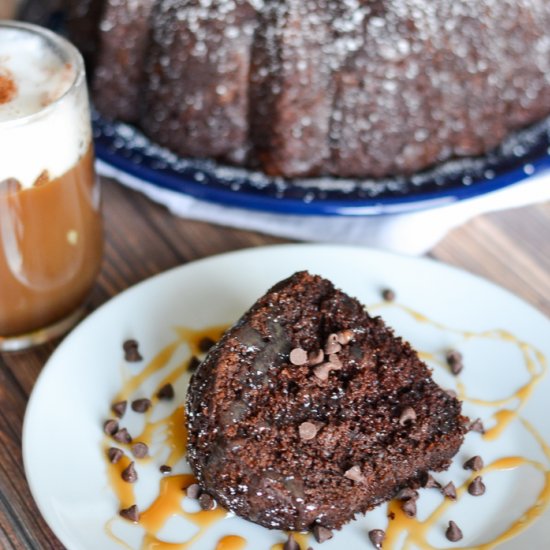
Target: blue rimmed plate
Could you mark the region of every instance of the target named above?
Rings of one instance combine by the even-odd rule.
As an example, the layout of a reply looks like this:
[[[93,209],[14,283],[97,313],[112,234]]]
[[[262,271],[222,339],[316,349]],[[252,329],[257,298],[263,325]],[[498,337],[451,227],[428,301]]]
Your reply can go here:
[[[356,180],[325,178],[293,180],[267,176],[263,173],[219,164],[214,161],[182,158],[152,142],[134,127],[118,122],[109,122],[94,112],[93,117],[96,154],[100,160],[132,176],[160,187],[183,193],[199,199],[231,206],[282,214],[355,216],[394,214],[425,209],[475,197],[504,188],[550,169],[550,118],[514,135],[500,147],[486,156],[449,161],[427,171],[408,177],[388,178],[376,180]]]

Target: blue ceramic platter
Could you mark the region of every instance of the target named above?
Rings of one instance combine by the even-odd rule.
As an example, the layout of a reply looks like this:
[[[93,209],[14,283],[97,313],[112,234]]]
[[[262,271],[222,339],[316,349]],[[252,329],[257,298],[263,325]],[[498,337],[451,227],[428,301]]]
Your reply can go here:
[[[152,142],[134,127],[118,122],[109,122],[94,112],[93,117],[96,152],[98,159],[130,175],[160,187],[183,193],[200,199],[230,206],[281,214],[356,216],[394,214],[430,208],[470,198],[503,188],[550,169],[550,118],[515,135],[496,150],[484,157],[451,160],[425,172],[411,176],[376,180],[348,180],[325,178],[296,180],[268,177],[263,173],[222,165],[210,160],[184,159]]]

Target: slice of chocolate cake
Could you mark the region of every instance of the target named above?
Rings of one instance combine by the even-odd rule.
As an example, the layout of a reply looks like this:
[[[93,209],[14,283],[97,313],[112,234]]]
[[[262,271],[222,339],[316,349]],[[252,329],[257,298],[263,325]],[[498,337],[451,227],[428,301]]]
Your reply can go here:
[[[446,469],[463,441],[466,419],[461,416],[461,403],[437,386],[428,369],[408,343],[395,336],[380,318],[372,318],[358,301],[338,290],[327,280],[301,271],[274,286],[222,337],[193,375],[187,399],[190,462],[202,488],[226,508],[247,519],[270,528],[302,530],[318,527],[339,528],[358,512],[364,512],[389,499],[404,487],[416,486],[427,471]]]

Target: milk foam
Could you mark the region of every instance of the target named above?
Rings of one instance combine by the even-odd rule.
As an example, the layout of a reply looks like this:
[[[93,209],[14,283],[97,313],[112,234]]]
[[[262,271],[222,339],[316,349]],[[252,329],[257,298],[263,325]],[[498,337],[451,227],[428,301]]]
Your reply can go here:
[[[15,178],[25,187],[30,187],[43,172],[47,171],[51,179],[61,176],[72,168],[89,147],[91,137],[86,86],[84,82],[77,88],[66,94],[75,80],[78,69],[76,62],[66,63],[42,36],[23,30],[0,27],[0,76],[12,79],[16,87],[16,92],[10,100],[0,105],[0,180]]]

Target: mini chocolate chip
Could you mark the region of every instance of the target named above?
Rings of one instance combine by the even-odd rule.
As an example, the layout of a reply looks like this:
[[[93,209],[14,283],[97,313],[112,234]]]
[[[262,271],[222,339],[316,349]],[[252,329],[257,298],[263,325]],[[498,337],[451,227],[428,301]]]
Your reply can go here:
[[[122,471],[121,476],[124,481],[129,483],[133,483],[137,481],[138,477],[133,460],[126,468]]]
[[[368,535],[371,542],[374,547],[378,550],[380,550],[382,547],[383,542],[385,538],[385,531],[384,531],[380,529],[374,529],[370,531],[369,531]]]
[[[326,343],[324,347],[324,353],[328,355],[337,353],[341,351],[342,347],[338,342],[333,342],[335,343]]]
[[[395,513],[392,511],[387,514],[387,516],[390,520],[394,520],[395,518]]]
[[[412,499],[416,499],[420,496],[416,490],[409,488],[405,488],[401,490],[400,490],[396,496],[395,498],[398,500],[402,500],[404,501]]]
[[[299,366],[306,364],[308,360],[308,354],[304,349],[300,348],[295,348],[291,350],[289,357],[292,365]]]
[[[467,430],[483,434],[485,433],[485,429],[483,424],[481,420],[478,417],[477,419],[470,423]]]
[[[132,453],[135,457],[140,459],[144,458],[148,455],[148,451],[149,451],[148,447],[145,443],[141,442],[136,442],[136,443],[132,445],[131,449]]]
[[[109,448],[107,453],[109,460],[112,464],[114,464],[118,463],[123,456],[124,454],[122,450],[115,447],[110,447],[112,448]]]
[[[125,353],[125,357],[124,357],[127,362],[140,362],[143,358],[140,353],[138,349],[138,342],[133,339],[128,339],[123,344],[123,349]]]
[[[136,412],[141,413],[145,413],[151,406],[151,402],[149,399],[145,398],[135,399],[131,404],[131,408]]]
[[[175,394],[174,391],[172,384],[168,383],[163,386],[160,389],[157,393],[157,397],[160,399],[164,399],[168,400],[173,399]]]
[[[451,520],[449,523],[448,527],[445,534],[447,539],[452,542],[456,542],[462,539],[463,537],[462,531],[460,529],[455,522]]]
[[[288,539],[287,540],[284,544],[283,546],[283,550],[300,550],[300,546],[299,545],[291,535],[288,535]]]
[[[349,329],[348,329],[341,331],[336,334],[337,338],[337,342],[342,345],[346,345],[351,341],[353,340],[354,336],[355,336],[353,331]]]
[[[324,351],[320,349],[317,351],[313,351],[309,352],[308,357],[308,361],[311,366],[313,366],[321,364],[324,360]]]
[[[404,408],[400,415],[399,422],[400,425],[403,426],[409,422],[413,422],[415,421],[417,417],[416,413],[412,407],[408,407]]]
[[[299,435],[301,439],[306,441],[314,439],[318,431],[318,429],[316,425],[310,422],[304,422],[300,424],[298,431],[299,431]]]
[[[190,359],[187,367],[189,371],[194,371],[199,366],[201,362],[197,357],[193,355]]]
[[[456,488],[453,482],[450,482],[442,488],[441,491],[444,496],[452,500],[456,500],[457,496],[456,492]]]
[[[108,419],[110,420],[105,421],[103,426],[103,430],[106,435],[108,435],[113,436],[118,430],[119,425],[117,421],[113,419]]]
[[[473,481],[469,484],[467,489],[469,494],[473,496],[480,496],[484,494],[486,490],[486,487],[482,480],[481,476],[476,476]]]
[[[462,355],[459,351],[455,350],[449,350],[446,354],[446,361],[450,368],[451,372],[455,375],[457,375],[463,370]]]
[[[441,484],[435,480],[433,476],[430,474],[426,474],[426,475],[423,480],[422,486],[425,488],[435,488],[439,489],[441,488]]]
[[[329,362],[326,362],[318,366],[313,369],[313,372],[316,378],[323,381],[327,380],[331,371],[335,370],[339,370],[342,368]]]
[[[207,336],[204,336],[198,343],[198,347],[201,352],[206,353],[216,344],[215,340]]]
[[[159,469],[162,474],[164,474],[171,473],[172,469],[169,465],[162,464]]]
[[[365,481],[364,477],[362,474],[360,467],[357,465],[355,465],[350,468],[344,473],[344,477],[351,480],[360,483]]]
[[[132,442],[132,438],[130,434],[128,432],[126,428],[121,428],[120,430],[116,431],[117,432],[112,435],[113,439],[114,439],[120,443],[130,443]]]
[[[125,519],[130,521],[134,523],[138,523],[139,519],[139,513],[137,505],[133,505],[128,508],[119,510],[119,515]]]
[[[111,408],[112,412],[119,418],[123,417],[126,411],[127,406],[127,402],[125,399],[124,401],[120,401],[113,404]]]
[[[215,508],[215,501],[210,495],[206,493],[202,493],[199,498],[199,504],[203,510],[209,511]]]
[[[318,525],[316,525],[313,529],[313,534],[315,539],[318,543],[322,543],[332,538],[334,536],[333,535],[332,531],[322,526]]]
[[[416,498],[412,498],[410,499],[405,501],[401,504],[401,508],[405,514],[409,517],[415,517],[417,512]]]
[[[193,499],[198,499],[201,493],[201,489],[199,485],[195,483],[196,484],[189,485],[186,490],[186,496]]]
[[[385,301],[392,302],[395,300],[396,296],[395,292],[391,289],[387,288],[382,290],[382,296]]]
[[[468,460],[463,464],[463,468],[467,470],[479,471],[483,469],[484,465],[483,460],[480,456],[476,455],[477,456],[474,456]]]

